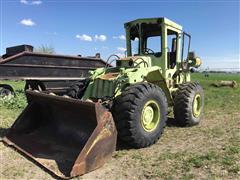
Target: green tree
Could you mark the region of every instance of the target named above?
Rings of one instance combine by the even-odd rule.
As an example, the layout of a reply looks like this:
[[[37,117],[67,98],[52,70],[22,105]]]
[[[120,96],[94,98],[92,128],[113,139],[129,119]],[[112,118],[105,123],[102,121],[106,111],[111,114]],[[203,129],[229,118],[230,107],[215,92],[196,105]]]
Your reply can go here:
[[[51,54],[55,54],[55,50],[54,47],[47,45],[42,45],[40,46],[33,51],[36,52]]]

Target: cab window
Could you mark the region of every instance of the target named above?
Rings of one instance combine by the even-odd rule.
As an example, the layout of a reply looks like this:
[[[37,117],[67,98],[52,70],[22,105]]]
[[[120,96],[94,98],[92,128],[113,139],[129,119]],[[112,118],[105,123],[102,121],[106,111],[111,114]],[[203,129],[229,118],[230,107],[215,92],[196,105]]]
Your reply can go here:
[[[157,56],[155,57],[160,57],[162,53],[162,48],[161,43],[162,45],[162,41],[161,34],[162,36],[161,25],[159,24],[144,24],[143,22],[142,26],[142,30],[143,44],[142,53],[148,55],[146,54]]]

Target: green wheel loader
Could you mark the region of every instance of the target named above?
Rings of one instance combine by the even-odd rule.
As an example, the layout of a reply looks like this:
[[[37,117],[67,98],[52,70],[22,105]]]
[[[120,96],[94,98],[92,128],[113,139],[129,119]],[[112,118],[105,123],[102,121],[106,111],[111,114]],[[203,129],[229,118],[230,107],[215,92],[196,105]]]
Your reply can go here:
[[[192,126],[198,124],[203,117],[204,96],[202,87],[197,82],[191,82],[190,75],[191,70],[200,66],[201,62],[200,58],[195,56],[195,52],[189,52],[190,48],[191,36],[183,31],[181,26],[166,18],[151,18],[147,19],[138,19],[125,24],[127,56],[123,58],[113,55],[109,58],[108,65],[116,61],[116,66],[108,66],[89,72],[91,77],[73,85],[66,96],[57,96],[50,92],[27,91],[26,94],[30,103],[15,122],[3,140],[6,144],[11,145],[57,176],[64,178],[72,177],[86,173],[102,166],[115,150],[117,137],[134,148],[142,148],[154,144],[161,136],[165,127],[168,113],[173,111],[176,121],[182,126]]]

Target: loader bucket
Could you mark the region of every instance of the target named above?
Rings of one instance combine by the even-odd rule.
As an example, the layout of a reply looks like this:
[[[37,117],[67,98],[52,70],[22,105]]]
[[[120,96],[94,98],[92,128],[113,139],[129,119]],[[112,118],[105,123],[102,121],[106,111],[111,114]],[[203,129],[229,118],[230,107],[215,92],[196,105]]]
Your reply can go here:
[[[75,99],[57,96],[31,91],[27,91],[26,93],[30,102],[26,108],[18,118],[3,139],[6,144],[12,146],[21,152],[25,156],[30,158],[34,162],[55,175],[62,178],[69,178],[87,173],[102,166],[107,159],[111,157],[112,152],[115,150],[117,134],[114,122],[110,112],[105,109],[100,103],[85,102]]]

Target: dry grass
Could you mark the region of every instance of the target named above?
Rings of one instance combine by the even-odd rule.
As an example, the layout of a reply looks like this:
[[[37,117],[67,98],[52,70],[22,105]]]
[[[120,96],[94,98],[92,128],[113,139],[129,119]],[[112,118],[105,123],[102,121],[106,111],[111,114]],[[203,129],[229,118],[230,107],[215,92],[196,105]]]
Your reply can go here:
[[[236,80],[240,85],[240,80],[239,76],[220,75],[211,75],[207,80],[202,75],[198,74],[194,76],[204,86],[206,98],[205,118],[199,126],[188,128],[181,128],[174,126],[174,123],[169,123],[161,139],[154,145],[150,147],[138,150],[134,149],[122,149],[115,152],[112,159],[101,168],[95,171],[75,179],[238,179],[240,175],[240,102],[240,88],[235,89],[227,88],[219,88],[209,87],[209,84],[219,79],[231,79]],[[5,147],[1,142],[0,146],[1,156],[1,162],[0,177],[3,179],[52,179],[52,177],[34,164],[10,148]],[[11,109],[0,106],[1,136],[5,133],[5,129],[9,127],[22,109]]]

